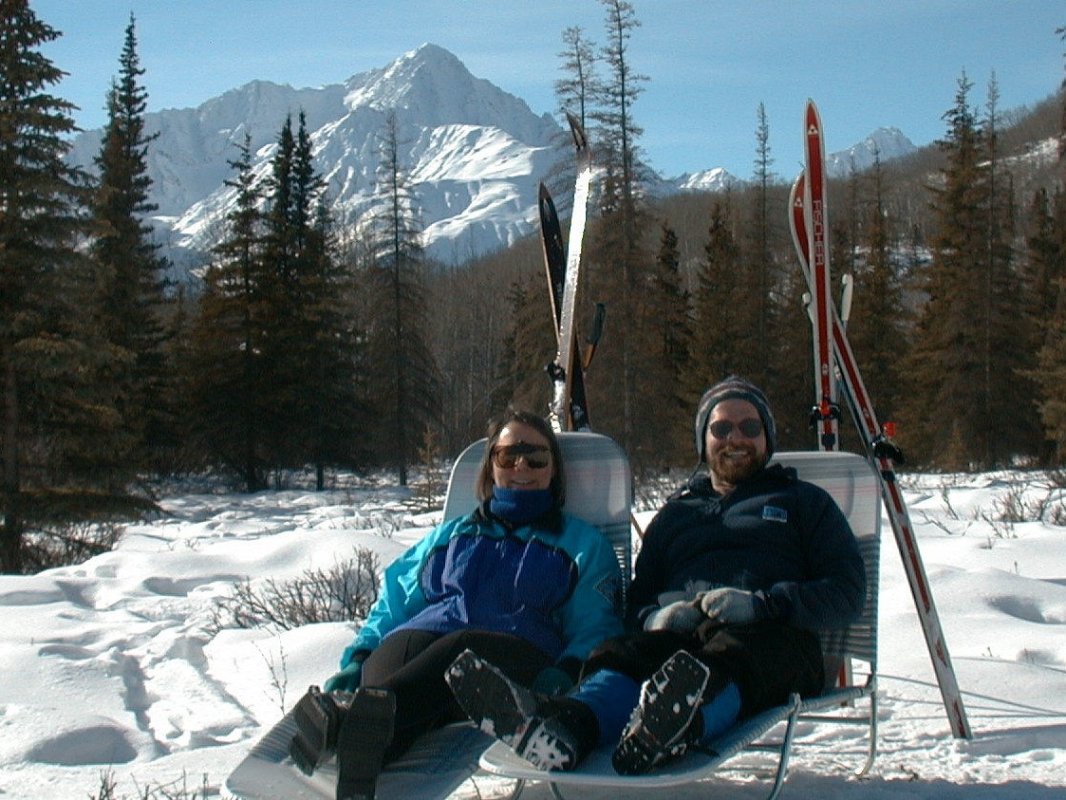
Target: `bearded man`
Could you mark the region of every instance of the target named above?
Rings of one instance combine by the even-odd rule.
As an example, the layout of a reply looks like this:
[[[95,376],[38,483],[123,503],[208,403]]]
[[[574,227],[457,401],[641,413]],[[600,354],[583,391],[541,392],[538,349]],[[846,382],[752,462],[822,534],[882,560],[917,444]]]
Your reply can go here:
[[[584,666],[580,686],[566,698],[539,695],[515,684],[470,650],[460,656],[445,676],[460,704],[473,720],[541,769],[573,769],[595,746],[614,746],[612,764],[620,774],[641,774],[724,732],[738,720],[787,701],[791,693],[818,695],[826,684],[818,630],[846,627],[860,612],[865,595],[865,571],[857,543],[843,513],[823,489],[798,479],[794,469],[768,463],[775,447],[776,427],[765,393],[749,382],[733,375],[709,389],[698,404],[694,435],[700,465],[686,484],[667,501],[648,526],[636,563],[628,600],[629,632],[596,646]]]

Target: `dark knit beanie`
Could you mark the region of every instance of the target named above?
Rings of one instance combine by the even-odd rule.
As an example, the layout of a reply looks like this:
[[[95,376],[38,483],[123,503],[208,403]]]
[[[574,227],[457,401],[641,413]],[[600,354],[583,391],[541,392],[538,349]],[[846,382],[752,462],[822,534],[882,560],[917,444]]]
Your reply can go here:
[[[767,458],[773,455],[776,447],[776,426],[768,401],[764,393],[752,383],[741,377],[733,375],[728,377],[705,392],[699,403],[694,427],[696,447],[700,462],[705,461],[706,429],[709,418],[715,405],[727,399],[739,399],[751,403],[756,409],[764,426],[767,446]]]

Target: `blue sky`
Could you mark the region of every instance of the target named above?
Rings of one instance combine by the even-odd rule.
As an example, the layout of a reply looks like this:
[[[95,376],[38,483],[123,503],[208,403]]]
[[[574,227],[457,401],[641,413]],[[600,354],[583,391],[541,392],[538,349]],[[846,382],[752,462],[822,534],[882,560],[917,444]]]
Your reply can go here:
[[[943,113],[951,107],[963,70],[974,84],[970,104],[983,108],[990,76],[997,75],[1000,111],[1035,104],[1054,92],[1063,76],[1064,42],[1053,32],[1066,24],[1066,2],[1053,0],[632,0],[640,24],[629,41],[632,65],[650,79],[633,110],[645,133],[640,142],[651,165],[667,177],[721,165],[742,179],[753,173],[758,104],[766,107],[774,172],[789,180],[801,167],[803,103],[810,96],[820,105],[829,152],[847,148],[881,126],[896,126],[920,146],[944,135]],[[116,71],[129,13],[134,13],[150,111],[194,106],[257,78],[298,87],[328,85],[387,63],[427,41],[455,53],[473,73],[524,99],[536,113],[554,112],[553,82],[559,78],[563,29],[577,25],[596,43],[604,42],[604,8],[594,0],[30,0],[37,15],[65,35],[44,50],[59,68],[70,73],[55,92],[81,107],[75,118],[86,129],[102,125],[105,94]]]

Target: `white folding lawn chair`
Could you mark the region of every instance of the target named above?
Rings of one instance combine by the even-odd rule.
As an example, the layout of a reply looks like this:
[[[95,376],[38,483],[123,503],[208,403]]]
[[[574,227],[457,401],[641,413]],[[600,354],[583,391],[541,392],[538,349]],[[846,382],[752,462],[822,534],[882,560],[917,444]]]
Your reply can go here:
[[[667,787],[713,778],[729,760],[745,751],[771,751],[777,763],[770,766],[771,786],[768,797],[775,799],[782,789],[799,722],[863,725],[869,730],[867,755],[857,774],[866,774],[876,757],[877,714],[876,689],[877,633],[877,593],[879,576],[880,498],[878,482],[868,461],[854,454],[835,452],[793,452],[777,454],[773,460],[797,469],[799,476],[828,490],[847,517],[859,542],[867,573],[867,593],[861,617],[846,630],[823,633],[822,638],[826,661],[827,686],[820,696],[805,699],[796,694],[785,704],[745,720],[711,743],[704,752],[691,752],[683,758],[645,776],[620,776],[611,768],[609,748],[598,749],[576,771],[548,773],[535,768],[498,741],[482,754],[479,766],[488,773],[518,780],[511,798],[517,798],[527,781],[548,782],[554,795],[561,798],[560,786],[612,786],[635,792],[644,787]],[[571,437],[584,437],[592,434],[564,434],[566,466],[569,472],[572,458],[576,460],[573,477],[568,480],[567,509],[599,525],[605,517],[595,509],[603,496],[603,487],[583,481],[582,460],[571,454]],[[616,539],[623,528],[628,532],[629,508],[612,509]],[[854,705],[860,699],[867,704],[862,713]],[[630,555],[627,542],[623,555],[627,563]],[[583,496],[589,490],[594,498]]]

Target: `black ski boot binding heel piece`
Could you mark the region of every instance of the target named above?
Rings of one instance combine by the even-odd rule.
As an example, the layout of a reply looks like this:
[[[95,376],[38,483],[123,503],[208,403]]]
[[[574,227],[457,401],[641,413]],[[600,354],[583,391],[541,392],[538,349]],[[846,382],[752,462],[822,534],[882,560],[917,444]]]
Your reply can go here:
[[[351,705],[341,726],[337,742],[338,778],[336,800],[374,800],[377,779],[382,769],[385,754],[392,741],[395,723],[396,699],[391,690],[363,687],[353,694]]]
[[[335,752],[338,734],[352,695],[344,692],[325,694],[314,684],[295,706],[293,714],[297,727],[297,732],[290,745],[289,753],[298,768],[309,776]]]

